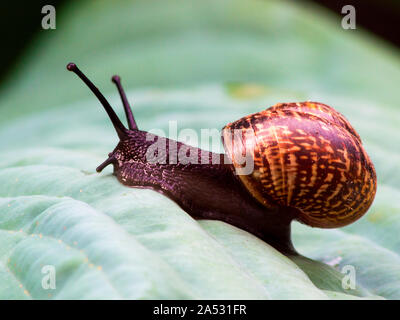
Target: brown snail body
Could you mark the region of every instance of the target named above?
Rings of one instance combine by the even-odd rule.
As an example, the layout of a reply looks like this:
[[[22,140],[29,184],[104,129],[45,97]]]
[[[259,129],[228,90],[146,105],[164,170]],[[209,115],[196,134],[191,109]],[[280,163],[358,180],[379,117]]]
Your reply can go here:
[[[125,128],[103,95],[74,64],[69,63],[67,69],[74,72],[83,80],[102,103],[120,139],[119,143],[106,160],[95,170],[100,171],[110,164],[114,166],[114,174],[122,184],[132,187],[150,188],[169,197],[195,219],[212,219],[224,221],[252,233],[284,253],[295,253],[290,236],[290,222],[296,220],[314,227],[330,228],[344,226],[360,218],[368,209],[374,198],[376,190],[376,175],[373,165],[363,147],[359,136],[346,119],[331,107],[315,102],[278,104],[266,110],[242,118],[224,127],[222,135],[226,154],[217,154],[188,146],[180,142],[150,134],[138,129],[118,76],[114,76],[113,81],[117,86],[124,106],[129,129]],[[196,156],[193,164],[181,161],[171,162],[171,155],[182,147],[191,149]],[[165,142],[166,149],[157,153],[165,162],[156,163],[149,161],[147,151],[156,142]],[[246,154],[253,166],[251,172],[242,175],[244,163],[237,161],[237,154]],[[232,138],[238,130],[240,136],[239,140]],[[204,153],[208,154],[208,160],[204,164]]]

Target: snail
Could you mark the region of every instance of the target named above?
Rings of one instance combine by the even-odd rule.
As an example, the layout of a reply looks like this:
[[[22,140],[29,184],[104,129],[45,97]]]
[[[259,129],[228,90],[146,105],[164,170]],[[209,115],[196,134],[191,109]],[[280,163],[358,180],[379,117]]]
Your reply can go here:
[[[221,220],[253,234],[283,253],[297,253],[292,245],[290,226],[292,221],[296,220],[312,227],[333,228],[345,226],[359,219],[368,209],[372,203],[376,192],[377,182],[374,166],[363,147],[360,137],[344,116],[331,107],[318,102],[280,103],[260,112],[249,115],[227,125],[221,130],[225,154],[206,152],[209,156],[204,164],[204,151],[167,138],[161,137],[139,130],[118,76],[111,77],[118,89],[125,111],[128,127],[124,126],[110,105],[94,84],[72,62],[66,66],[82,79],[100,101],[108,115],[120,140],[116,147],[96,170],[100,172],[108,165],[113,164],[113,173],[121,183],[127,186],[152,189],[170,198],[193,218]],[[194,149],[197,161],[189,163],[178,160],[174,163],[170,159],[172,152],[183,147]],[[147,152],[156,141],[166,141],[166,151],[160,155],[164,162],[154,163],[146,159]],[[239,160],[238,154],[244,155],[252,161],[252,171],[243,174],[244,164]],[[238,131],[240,139],[231,139]]]

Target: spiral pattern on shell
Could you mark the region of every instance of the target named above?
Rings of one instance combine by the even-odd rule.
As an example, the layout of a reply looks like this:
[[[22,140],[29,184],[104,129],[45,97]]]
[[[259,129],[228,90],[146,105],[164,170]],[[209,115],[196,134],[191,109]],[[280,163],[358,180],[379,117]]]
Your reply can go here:
[[[224,148],[231,158],[234,168],[242,168],[243,164],[236,161],[236,155],[248,152],[254,162],[254,170],[248,175],[239,175],[240,179],[252,195],[266,207],[288,207],[296,209],[295,219],[314,227],[329,228],[340,227],[353,222],[362,216],[370,207],[376,192],[376,175],[374,167],[362,144],[360,137],[343,115],[327,105],[316,102],[303,102],[299,103],[280,103],[258,113],[252,114],[227,125],[223,129]],[[232,138],[234,130],[240,130],[242,139],[240,143]]]

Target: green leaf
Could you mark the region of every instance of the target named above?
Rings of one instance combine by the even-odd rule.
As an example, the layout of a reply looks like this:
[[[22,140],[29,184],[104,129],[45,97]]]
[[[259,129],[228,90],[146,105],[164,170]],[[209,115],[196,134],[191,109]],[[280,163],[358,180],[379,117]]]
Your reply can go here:
[[[400,298],[400,241],[397,235],[400,225],[400,150],[398,125],[400,118],[396,88],[400,79],[399,56],[360,31],[341,30],[339,19],[312,7],[304,9],[291,2],[273,1],[162,1],[117,1],[75,2],[58,14],[56,31],[43,31],[3,90],[0,100],[0,213],[0,299],[94,299],[99,298],[120,299],[315,299]],[[284,256],[267,244],[246,232],[219,221],[195,221],[170,200],[153,191],[123,187],[111,174],[111,167],[97,175],[95,168],[117,144],[117,137],[104,111],[86,87],[64,68],[68,61],[76,61],[104,92],[123,118],[118,95],[109,82],[109,75],[121,74],[139,126],[144,130],[161,129],[168,135],[168,121],[177,120],[179,129],[192,128],[200,134],[202,128],[219,129],[225,124],[279,102],[317,100],[333,106],[345,115],[360,134],[377,170],[378,190],[375,202],[365,217],[345,228],[332,230],[313,229],[297,223],[292,224],[295,248],[304,256]],[[44,290],[42,268],[49,265],[56,269],[56,290]],[[348,264],[356,269],[356,288],[348,290],[342,288],[343,269]],[[210,148],[217,152],[220,144]]]

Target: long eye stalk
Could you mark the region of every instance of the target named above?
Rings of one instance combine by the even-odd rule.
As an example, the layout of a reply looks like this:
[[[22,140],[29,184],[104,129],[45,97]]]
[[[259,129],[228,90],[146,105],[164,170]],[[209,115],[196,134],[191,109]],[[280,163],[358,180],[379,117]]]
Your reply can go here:
[[[126,136],[127,130],[119,119],[109,103],[99,90],[81,71],[74,63],[70,63],[66,66],[68,70],[74,72],[89,88],[95,95],[102,104],[110,119],[120,139],[122,139]]]
[[[138,127],[135,121],[129,102],[127,98],[124,90],[121,84],[121,80],[119,76],[115,74],[112,78],[112,82],[116,84],[118,90],[122,101],[126,116],[128,124],[129,129],[132,130],[138,130]]]

